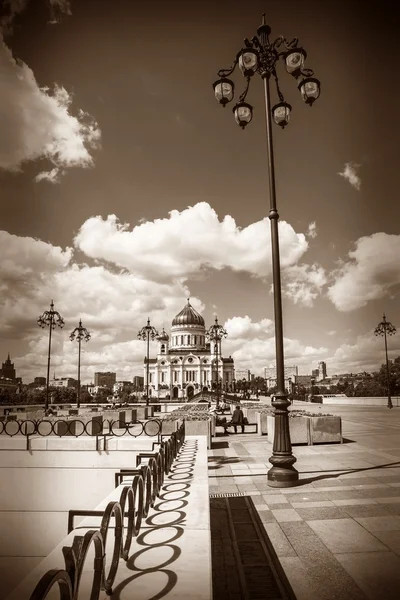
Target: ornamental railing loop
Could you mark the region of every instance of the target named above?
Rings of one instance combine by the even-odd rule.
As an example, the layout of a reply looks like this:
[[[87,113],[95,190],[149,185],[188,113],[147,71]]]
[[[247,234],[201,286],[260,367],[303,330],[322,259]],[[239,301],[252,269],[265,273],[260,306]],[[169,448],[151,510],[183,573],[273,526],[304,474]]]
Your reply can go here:
[[[139,534],[143,518],[147,517],[150,508],[160,496],[164,480],[164,476],[168,474],[185,441],[184,423],[167,441],[161,442],[159,449],[148,461],[147,465],[142,465],[133,477],[131,484],[122,488],[119,500],[109,502],[103,514],[99,530],[90,529],[83,536],[75,535],[71,546],[63,547],[65,569],[51,569],[43,575],[28,600],[44,600],[58,587],[60,600],[76,600],[79,596],[82,577],[88,553],[93,544],[95,555],[93,569],[93,575],[90,592],[85,595],[89,600],[99,600],[102,589],[110,596],[113,592],[113,585],[117,575],[120,559],[127,562],[133,538]],[[114,539],[111,556],[111,562],[107,564],[107,536],[113,519]],[[84,511],[87,515],[91,511]]]
[[[121,437],[127,435],[135,438],[144,435],[150,437],[160,436],[162,433],[162,419],[155,419],[144,421],[134,421],[122,424],[119,420],[106,419],[102,422],[97,420],[84,421],[80,419],[58,419],[54,420],[46,418],[36,420],[32,419],[17,420],[15,419],[8,419],[0,422],[0,435],[4,434],[10,437],[18,435],[22,435],[28,438],[37,435],[44,437],[52,436],[61,437],[80,437],[84,435],[95,437],[104,436]]]

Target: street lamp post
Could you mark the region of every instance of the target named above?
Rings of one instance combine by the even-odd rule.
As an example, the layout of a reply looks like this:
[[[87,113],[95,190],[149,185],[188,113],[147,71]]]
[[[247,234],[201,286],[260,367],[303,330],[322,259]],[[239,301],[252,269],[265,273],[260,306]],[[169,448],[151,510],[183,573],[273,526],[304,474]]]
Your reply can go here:
[[[41,328],[49,327],[49,342],[48,349],[47,372],[46,388],[45,411],[47,415],[49,405],[49,378],[50,372],[51,350],[51,346],[52,330],[57,326],[62,329],[64,326],[64,321],[58,312],[54,310],[54,304],[51,299],[50,310],[46,311],[38,318],[37,323]]]
[[[216,409],[220,408],[219,407],[219,365],[218,361],[219,349],[219,345],[222,339],[227,337],[227,332],[222,326],[218,324],[218,319],[216,316],[214,325],[212,325],[206,333],[206,337],[210,342],[215,344],[216,366]]]
[[[80,404],[81,382],[80,372],[81,360],[81,343],[84,339],[87,343],[91,339],[91,335],[86,328],[82,326],[82,321],[80,320],[78,326],[71,332],[70,337],[71,342],[75,340],[78,342],[78,378],[77,401],[77,407],[79,410]]]
[[[159,335],[157,330],[150,324],[150,320],[148,317],[147,324],[139,332],[137,336],[140,339],[147,341],[147,347],[146,345],[147,350],[146,357],[146,405],[149,406],[149,345],[150,339],[153,340]]]
[[[387,343],[387,335],[394,335],[396,332],[396,327],[386,320],[385,314],[383,314],[383,319],[376,328],[374,332],[376,336],[384,336],[385,346],[386,367],[387,375],[387,390],[388,400],[387,407],[391,409],[393,406],[391,398],[390,385],[390,368],[388,356]]]
[[[239,51],[231,68],[218,71],[219,79],[213,85],[216,99],[223,107],[234,98],[234,84],[229,78],[237,65],[246,79],[246,86],[233,110],[235,120],[243,130],[252,119],[253,107],[246,100],[251,78],[257,72],[263,80],[264,90],[270,203],[269,217],[271,228],[272,262],[273,274],[275,333],[277,383],[278,390],[272,403],[275,410],[275,431],[273,454],[269,460],[273,466],[268,473],[268,482],[271,487],[292,487],[298,480],[298,472],[293,466],[296,460],[292,453],[289,430],[288,409],[289,403],[284,384],[284,360],[282,307],[278,223],[279,215],[277,210],[272,133],[272,120],[283,128],[288,124],[292,107],[285,101],[279,86],[276,65],[280,59],[284,60],[287,72],[299,81],[298,88],[304,101],[311,107],[320,94],[320,83],[313,75],[313,71],[304,67],[304,62],[307,56],[305,50],[299,46],[296,38],[289,42],[281,36],[272,42],[268,39],[272,29],[265,23],[265,13],[256,35],[251,40],[245,39],[243,48]],[[270,91],[270,77],[274,78],[279,102],[271,108]],[[285,51],[277,50],[283,46]]]

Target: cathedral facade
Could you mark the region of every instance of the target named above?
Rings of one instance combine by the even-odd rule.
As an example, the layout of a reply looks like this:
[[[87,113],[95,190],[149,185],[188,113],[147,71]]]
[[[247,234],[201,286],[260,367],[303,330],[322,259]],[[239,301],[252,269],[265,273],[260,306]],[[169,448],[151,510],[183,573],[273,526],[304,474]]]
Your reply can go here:
[[[221,351],[221,342],[207,341],[206,329],[203,317],[193,308],[188,300],[187,304],[173,319],[169,336],[164,330],[157,338],[158,345],[156,358],[149,359],[149,396],[158,398],[183,399],[189,399],[198,392],[215,390],[217,380],[220,390],[232,391],[233,387],[234,375],[234,362],[232,357],[224,358]],[[146,368],[147,364],[145,358],[144,367],[144,380],[146,383]]]

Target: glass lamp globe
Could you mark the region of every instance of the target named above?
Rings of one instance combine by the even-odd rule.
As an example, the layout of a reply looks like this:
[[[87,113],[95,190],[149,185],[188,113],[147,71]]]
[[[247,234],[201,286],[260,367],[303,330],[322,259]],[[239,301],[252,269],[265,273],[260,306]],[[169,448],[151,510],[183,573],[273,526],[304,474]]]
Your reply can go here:
[[[213,86],[216,100],[224,107],[228,103],[233,99],[234,93],[234,84],[230,79],[222,78],[214,83]]]
[[[320,82],[315,78],[308,77],[302,80],[297,88],[300,90],[302,97],[305,102],[311,106],[315,100],[319,97],[320,93]]]
[[[235,119],[239,126],[244,129],[248,123],[252,120],[253,112],[253,107],[249,104],[245,102],[239,102],[233,109]]]
[[[238,64],[241,71],[244,76],[252,76],[257,69],[258,65],[258,53],[253,49],[248,49],[248,48],[241,51],[239,58]]]
[[[288,52],[285,56],[285,61],[286,69],[288,73],[294,76],[298,76],[301,70],[304,66],[304,62],[307,56],[305,51],[301,48],[294,48]]]
[[[290,118],[291,109],[292,109],[291,105],[285,102],[281,102],[277,104],[272,108],[272,113],[274,122],[283,128],[288,125]]]

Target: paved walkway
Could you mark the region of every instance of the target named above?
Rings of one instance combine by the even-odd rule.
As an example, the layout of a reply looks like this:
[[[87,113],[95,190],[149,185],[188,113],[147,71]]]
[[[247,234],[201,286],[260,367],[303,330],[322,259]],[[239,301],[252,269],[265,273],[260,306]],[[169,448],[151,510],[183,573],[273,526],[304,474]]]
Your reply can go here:
[[[213,449],[209,450],[209,471],[210,495],[242,493],[251,496],[265,529],[298,600],[398,600],[400,585],[400,409],[335,407],[307,406],[307,410],[342,415],[344,444],[336,444],[293,447],[300,478],[298,487],[282,489],[269,488],[266,478],[272,448],[265,438],[254,434],[236,434],[213,437]]]

